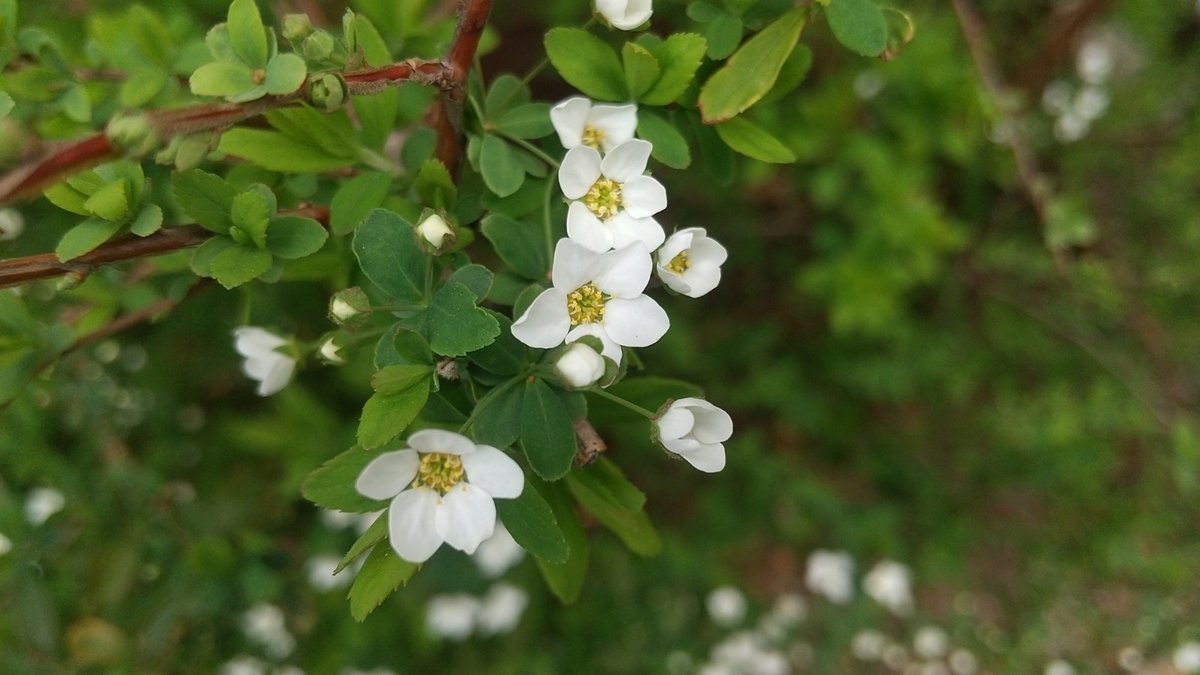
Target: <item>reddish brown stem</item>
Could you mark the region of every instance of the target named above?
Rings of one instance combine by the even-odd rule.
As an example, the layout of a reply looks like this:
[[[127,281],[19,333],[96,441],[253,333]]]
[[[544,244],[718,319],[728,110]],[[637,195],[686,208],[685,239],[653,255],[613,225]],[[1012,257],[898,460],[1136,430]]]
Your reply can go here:
[[[462,153],[463,123],[463,103],[466,97],[468,76],[490,11],[491,0],[464,0],[460,9],[453,41],[445,62],[450,87],[443,88],[435,113],[434,127],[437,132],[436,156],[448,168],[452,175],[456,175]]]

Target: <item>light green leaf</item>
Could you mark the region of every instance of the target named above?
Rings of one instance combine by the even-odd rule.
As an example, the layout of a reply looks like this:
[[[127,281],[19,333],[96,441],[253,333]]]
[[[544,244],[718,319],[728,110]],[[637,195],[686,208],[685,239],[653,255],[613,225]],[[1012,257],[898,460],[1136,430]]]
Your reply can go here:
[[[379,515],[365,532],[358,538],[335,568],[334,574],[338,574],[352,563],[364,553],[384,540],[388,534],[388,513],[384,512]]]
[[[502,116],[505,112],[514,108],[523,106],[531,101],[531,95],[527,86],[514,76],[506,73],[499,76],[492,82],[484,103],[487,119],[493,121]]]
[[[162,210],[157,204],[147,204],[138,214],[130,225],[130,230],[134,235],[144,237],[154,233],[160,229],[162,225],[164,215]]]
[[[263,83],[266,88],[267,93],[278,95],[290,94],[297,91],[304,84],[307,74],[307,68],[303,59],[294,53],[278,54],[272,58],[267,66]]]
[[[266,248],[267,231],[270,217],[270,209],[266,198],[256,190],[248,190],[234,197],[231,208],[231,218],[236,229],[242,233],[260,249]],[[235,239],[239,238],[234,234]]]
[[[222,134],[219,148],[222,152],[242,158],[269,170],[287,173],[320,173],[351,165],[355,162],[349,158],[332,154],[323,149],[302,143],[277,132],[256,129],[234,128]]]
[[[435,209],[450,209],[457,200],[457,189],[446,167],[439,159],[430,158],[423,163],[415,178],[414,187],[422,201],[427,205]]]
[[[424,284],[426,267],[430,262],[417,243],[412,225],[394,212],[383,209],[377,209],[371,212],[355,232],[353,243],[353,249],[366,276],[380,289],[397,300],[416,303],[424,300]]]
[[[394,394],[402,392],[415,386],[419,383],[429,380],[433,373],[433,367],[425,365],[391,365],[377,371],[371,380],[371,385],[375,392],[382,394]]]
[[[646,499],[645,494],[628,480],[615,464],[604,457],[600,458],[588,466],[574,472],[576,478],[594,492],[603,495],[605,500],[628,513],[637,513],[643,509]]]
[[[357,433],[359,442],[364,448],[375,448],[393,439],[411,424],[424,406],[429,394],[429,384],[418,384],[394,394],[375,393],[368,400],[364,406]]]
[[[330,227],[334,234],[342,235],[354,231],[372,210],[381,206],[389,193],[392,185],[392,178],[384,173],[368,171],[355,177],[343,185],[333,197],[330,206]]]
[[[661,69],[654,55],[648,50],[632,42],[627,42],[622,49],[622,59],[625,81],[630,98],[637,100],[657,82],[661,73]]]
[[[497,136],[489,134],[483,137],[479,161],[481,174],[488,189],[502,198],[517,192],[525,180],[525,172],[518,158],[508,142]]]
[[[349,593],[350,609],[355,620],[361,622],[393,592],[412,577],[419,568],[419,565],[403,560],[388,546],[379,545],[375,547],[356,576]]]
[[[65,116],[72,121],[85,124],[91,121],[92,108],[90,100],[85,89],[82,85],[75,85],[67,88],[63,95],[59,98],[59,103]]]
[[[637,136],[653,144],[652,157],[670,167],[678,169],[686,169],[691,163],[690,151],[686,140],[674,125],[663,119],[658,112],[644,107],[638,110],[638,117]]]
[[[654,56],[661,70],[661,75],[651,88],[638,99],[646,105],[663,106],[670,104],[680,97],[691,83],[704,56],[706,48],[706,40],[698,35],[689,33],[679,33],[670,36],[652,50]]]
[[[701,90],[698,104],[705,123],[714,124],[734,117],[750,107],[771,89],[783,65],[795,46],[805,22],[806,8],[795,8],[780,17],[742,45],[723,67],[711,76]]]
[[[574,460],[577,449],[573,425],[565,406],[551,388],[542,380],[536,379],[526,384],[522,413],[521,434],[521,444],[531,467],[538,475],[547,480],[556,480],[567,474]]]
[[[447,356],[461,356],[491,344],[499,334],[499,324],[487,311],[478,307],[476,297],[462,282],[450,281],[435,292],[426,315],[429,331],[430,345],[434,353]]]
[[[269,112],[266,116],[271,125],[293,141],[318,148],[333,156],[353,158],[359,154],[359,145],[353,125],[345,111],[340,110],[329,113],[323,113],[305,105]]]
[[[90,252],[113,236],[122,226],[120,222],[96,218],[90,218],[65,233],[56,248],[56,254],[59,260],[68,261]]]
[[[549,505],[533,486],[527,483],[520,496],[515,499],[500,499],[495,501],[497,513],[501,521],[517,543],[540,561],[559,564],[567,562],[571,551],[555,516]]]
[[[64,181],[45,190],[44,194],[51,203],[60,208],[79,215],[89,216],[92,214],[84,207],[89,195],[72,186],[69,182]]]
[[[218,255],[229,247],[239,245],[227,236],[214,236],[202,243],[195,251],[190,262],[190,267],[195,274],[204,277],[213,277],[211,266],[212,260]]]
[[[168,75],[161,70],[143,69],[131,73],[129,77],[121,86],[119,96],[122,106],[129,108],[141,107],[147,104],[164,89],[168,81]]]
[[[84,204],[85,210],[92,215],[112,221],[122,220],[129,213],[128,182],[124,179],[120,179],[104,185],[89,197]]]
[[[627,91],[622,64],[612,49],[599,38],[581,29],[565,28],[554,28],[545,35],[547,57],[565,81],[591,98],[607,101],[627,101]]]
[[[887,45],[888,37],[887,21],[878,5],[871,0],[830,0],[825,8],[826,17],[835,36],[842,45],[862,56],[879,56]]]
[[[239,286],[267,272],[272,266],[273,258],[269,252],[252,247],[239,244],[227,247],[211,259],[210,268],[214,278],[227,289]]]
[[[226,23],[219,23],[207,32],[205,39],[205,43],[210,53],[217,61],[246,67],[232,44],[232,40]]]
[[[382,450],[370,450],[356,446],[327,461],[306,476],[301,486],[301,492],[307,500],[322,508],[352,513],[368,513],[382,508],[385,503],[365,497],[355,489],[355,482],[367,464],[382,453]]]
[[[245,64],[253,68],[266,68],[269,59],[268,42],[265,29],[258,8],[253,0],[233,0],[228,9],[227,26],[231,45]]]
[[[11,96],[7,92],[0,91],[0,119],[2,119],[8,115],[14,107],[15,103]]]
[[[267,232],[266,246],[274,256],[285,259],[298,259],[314,254],[322,247],[328,238],[328,233],[320,223],[312,219],[298,216],[283,216],[271,219]]]
[[[751,158],[770,163],[791,163],[797,161],[794,153],[771,134],[742,117],[737,117],[714,127],[723,141],[732,149]]]
[[[767,94],[760,100],[760,104],[770,103],[780,99],[795,89],[801,82],[810,70],[813,60],[813,54],[810,48],[803,43],[798,43],[792,53],[785,62],[775,83]]]
[[[236,192],[229,184],[216,175],[197,169],[193,169],[175,174],[172,178],[173,191],[178,204],[205,229],[221,234],[226,234],[233,225],[230,213]]]
[[[525,139],[537,139],[548,135],[554,131],[549,115],[550,105],[545,103],[529,103],[508,110],[497,119],[492,122],[492,128],[499,132],[511,137]]]
[[[195,71],[189,79],[189,85],[193,94],[200,96],[224,97],[233,96],[251,90],[257,86],[253,80],[253,71],[242,64],[225,62],[213,62],[202,66]]]

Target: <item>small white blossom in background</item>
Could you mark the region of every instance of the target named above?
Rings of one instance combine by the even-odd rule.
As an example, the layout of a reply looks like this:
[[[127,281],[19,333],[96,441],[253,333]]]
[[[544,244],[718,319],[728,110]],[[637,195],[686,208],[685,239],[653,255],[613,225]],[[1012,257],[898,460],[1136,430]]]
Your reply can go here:
[[[8,553],[13,549],[13,544],[11,540],[6,536],[0,532],[0,556],[6,555]]]
[[[772,607],[770,615],[776,620],[786,625],[795,625],[805,620],[808,613],[807,603],[799,593],[785,593],[777,597]]]
[[[65,505],[65,498],[62,492],[53,488],[40,487],[32,489],[25,500],[24,513],[27,522],[34,526],[39,526],[44,523],[52,516],[62,510]]]
[[[529,602],[528,592],[512,585],[502,582],[493,585],[482,599],[476,616],[477,628],[480,635],[489,636],[510,633],[516,628]]]
[[[854,597],[853,560],[849,554],[843,551],[816,550],[808,557],[805,580],[806,586],[814,592],[837,604],[846,604]]]
[[[0,209],[0,241],[6,241],[15,239],[21,235],[24,229],[25,223],[23,216],[17,210],[9,208]]]
[[[436,214],[431,214],[419,223],[417,227],[418,232],[425,242],[431,246],[435,250],[443,246],[447,237],[452,237],[452,242],[455,235],[454,229],[440,216]]]
[[[293,652],[296,646],[295,637],[287,630],[283,611],[277,606],[267,603],[259,603],[247,610],[242,617],[241,627],[244,634],[251,640],[261,644],[269,657],[275,659],[285,658]]]
[[[666,189],[654,178],[644,175],[653,145],[647,141],[635,139],[625,142],[602,157],[599,151],[586,145],[579,145],[568,151],[559,169],[559,183],[565,197],[571,201],[567,216],[567,233],[569,238],[597,253],[621,248],[640,240],[649,252],[657,249],[665,240],[665,233],[653,216],[667,207]]]
[[[946,632],[940,628],[933,626],[926,626],[919,629],[914,637],[914,652],[920,657],[926,659],[937,659],[946,655],[950,648],[950,639]]]
[[[513,459],[494,447],[476,444],[465,436],[444,430],[426,429],[410,435],[406,449],[382,453],[364,468],[354,484],[358,492],[371,499],[392,499],[388,510],[389,542],[399,556],[413,563],[426,562],[443,543],[469,554],[473,554],[482,542],[493,535],[496,519],[495,498],[512,499],[520,495],[524,487],[524,473]]]
[[[589,334],[600,339],[604,347],[603,355],[620,362],[620,346],[645,347],[655,343],[666,333],[670,324],[666,312],[651,298],[643,294],[649,279],[652,264],[650,254],[641,242],[634,242],[623,248],[599,254],[569,239],[559,239],[553,261],[552,287],[543,291],[514,323],[511,330],[515,338],[529,346],[546,350]]]
[[[863,579],[863,588],[866,594],[895,614],[902,616],[909,614],[913,608],[913,600],[911,590],[911,574],[908,567],[896,561],[885,560],[876,564]]]
[[[791,670],[785,655],[766,646],[762,636],[752,631],[741,631],[731,635],[713,648],[710,654],[710,663],[706,664],[699,672],[704,673],[727,673],[757,675],[787,675]]]
[[[951,672],[955,675],[975,675],[978,670],[978,662],[974,654],[968,650],[964,649],[956,649],[949,657],[948,662]]]
[[[354,524],[359,514],[352,513],[328,509],[321,509],[319,513],[319,519],[327,528],[338,530],[344,529]]]
[[[306,675],[304,670],[294,665],[286,665],[275,668],[270,675]]]
[[[1057,659],[1047,664],[1043,675],[1075,675],[1076,670],[1068,661]]]
[[[358,568],[361,564],[362,557],[353,564],[334,575],[334,571],[341,562],[341,556],[330,554],[321,554],[309,559],[305,564],[306,575],[310,585],[318,591],[323,592],[344,588],[352,582]]]
[[[656,272],[666,286],[688,297],[697,298],[707,294],[719,284],[721,276],[720,266],[727,260],[727,251],[722,245],[707,236],[705,228],[686,228],[673,234],[656,253],[657,259]]]
[[[1135,647],[1124,647],[1118,653],[1118,664],[1124,669],[1130,671],[1135,671],[1141,668],[1145,661],[1144,656],[1140,650]]]
[[[730,586],[724,586],[713,590],[706,596],[705,605],[708,615],[717,625],[727,628],[731,628],[741,623],[745,617],[747,610],[747,602],[745,597],[737,588]]]
[[[731,417],[723,410],[702,399],[689,397],[674,401],[663,414],[654,420],[657,439],[668,451],[681,457],[697,469],[710,473],[721,471],[727,462],[723,443],[731,437],[733,430]]]
[[[889,641],[886,636],[878,631],[871,629],[866,629],[854,635],[851,641],[851,653],[860,660],[869,661],[880,660]]]
[[[590,346],[584,343],[576,342],[569,347],[555,362],[553,369],[565,386],[571,389],[579,389],[589,387],[594,384],[606,373],[606,363],[604,357]]]
[[[1177,648],[1173,654],[1172,661],[1174,667],[1184,675],[1189,675],[1200,673],[1200,642],[1185,642]]]
[[[498,578],[524,559],[525,551],[515,540],[503,524],[497,520],[492,536],[482,542],[471,557],[474,562],[484,576],[490,579]]]
[[[618,146],[633,139],[637,124],[637,106],[633,104],[621,105],[596,105],[585,97],[571,97],[557,104],[550,111],[551,120],[563,147],[569,150],[582,144],[602,152],[609,152]]]
[[[652,16],[652,0],[595,0],[596,11],[610,24],[614,27],[623,30],[632,30],[646,22]]]
[[[474,630],[476,618],[480,605],[479,600],[467,594],[447,594],[436,596],[430,599],[426,612],[426,628],[431,635],[437,638],[462,641],[468,638]]]
[[[890,643],[884,646],[881,655],[881,660],[885,666],[893,670],[902,670],[909,662],[909,654],[903,645],[896,643]]]
[[[224,663],[219,671],[219,675],[266,675],[267,664],[256,658],[246,655],[240,655]]]
[[[1082,81],[1095,85],[1101,85],[1108,81],[1113,72],[1115,64],[1115,56],[1112,45],[1106,40],[1094,38],[1086,41],[1076,53],[1076,69]]]
[[[339,671],[337,675],[397,675],[395,672],[389,669],[380,667],[367,671],[349,667],[345,667]]]
[[[297,361],[292,357],[275,350],[287,344],[286,340],[261,328],[244,326],[233,330],[236,351],[244,357],[242,368],[247,377],[259,382],[258,393],[261,397],[276,393],[284,388],[292,378]]]

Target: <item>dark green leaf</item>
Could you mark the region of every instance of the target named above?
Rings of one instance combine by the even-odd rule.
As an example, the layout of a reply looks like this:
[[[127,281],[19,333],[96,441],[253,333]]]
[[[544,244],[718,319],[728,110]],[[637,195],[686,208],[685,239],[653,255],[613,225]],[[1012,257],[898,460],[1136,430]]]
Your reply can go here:
[[[435,292],[427,313],[427,317],[431,347],[434,353],[449,356],[461,356],[491,344],[499,334],[499,324],[487,311],[478,307],[475,295],[462,283],[450,281]]]
[[[331,156],[352,159],[358,155],[359,145],[355,131],[347,113],[343,109],[330,113],[322,113],[309,106],[299,106],[269,112],[266,116],[271,125],[293,141],[322,150]]]
[[[517,499],[502,499],[495,502],[498,515],[515,541],[540,561],[559,564],[566,563],[571,553],[563,533],[551,508],[534,486],[527,484],[521,494]]]
[[[534,139],[546,136],[554,131],[549,115],[550,105],[545,103],[530,103],[509,110],[492,122],[492,128],[501,133],[512,137],[524,139]]]
[[[767,94],[761,99],[760,103],[770,103],[778,100],[792,91],[797,87],[807,74],[812,65],[813,54],[810,48],[803,43],[798,43],[792,53],[784,64],[775,83]]]
[[[239,286],[267,272],[272,267],[273,257],[269,252],[240,244],[235,244],[224,249],[214,256],[209,263],[213,277],[223,286],[228,289]]]
[[[486,347],[468,354],[468,358],[474,363],[490,372],[503,375],[513,375],[519,373],[524,368],[528,361],[528,348],[511,335],[511,328],[512,320],[498,313],[485,310],[497,321],[500,327],[500,333],[494,342]]]
[[[321,148],[299,142],[278,132],[254,129],[234,128],[222,134],[219,147],[220,151],[244,159],[269,170],[287,173],[320,173],[348,166],[354,163],[352,159],[330,153]]]
[[[362,496],[355,488],[356,480],[368,463],[381,454],[383,450],[370,450],[357,446],[332,458],[310,473],[304,480],[301,486],[301,492],[307,500],[322,508],[352,513],[368,513],[382,508],[385,503]]]
[[[888,37],[887,21],[879,7],[871,0],[830,0],[825,9],[826,16],[834,35],[842,45],[854,52],[863,56],[878,56],[887,45]]]
[[[637,100],[657,82],[661,73],[661,69],[654,55],[648,50],[634,43],[627,42],[622,49],[622,58],[625,80],[630,99]]]
[[[271,219],[267,234],[267,247],[273,255],[286,259],[296,259],[311,255],[321,249],[328,237],[327,231],[316,220],[298,216],[282,216]]]
[[[435,209],[450,209],[457,200],[457,189],[446,167],[440,160],[431,158],[425,161],[418,172],[414,184],[416,191],[425,204]]]
[[[568,83],[591,98],[607,101],[626,101],[626,86],[622,65],[613,50],[599,38],[582,29],[564,28],[554,28],[545,35],[545,45],[548,58],[555,68]]]
[[[630,482],[616,465],[606,458],[602,457],[585,468],[576,471],[573,475],[582,483],[588,486],[593,492],[604,495],[604,499],[628,513],[637,513],[643,509],[646,499],[645,494]]]
[[[395,299],[407,302],[419,302],[424,299],[425,270],[430,260],[421,250],[416,241],[412,225],[394,212],[382,209],[376,209],[370,213],[355,233],[353,244],[354,251],[365,274],[376,286]]]
[[[564,405],[552,389],[539,378],[526,384],[521,424],[521,445],[531,466],[538,475],[548,480],[556,480],[567,474],[570,469],[577,451],[574,429],[569,415]]]
[[[707,55],[711,58],[717,60],[726,58],[736,50],[742,38],[744,27],[741,18],[733,14],[723,12],[704,27],[704,35],[707,42]]]
[[[394,394],[377,393],[372,395],[364,406],[358,429],[358,441],[364,448],[375,448],[393,439],[411,424],[424,406],[429,394],[429,386],[418,384]]]
[[[343,185],[334,196],[330,204],[330,228],[334,234],[342,235],[353,231],[367,216],[370,211],[381,206],[388,195],[392,185],[392,178],[384,173],[368,171],[360,174]]]
[[[751,158],[770,163],[791,163],[797,161],[794,153],[771,134],[742,117],[738,117],[717,125],[715,129],[723,141],[732,149]]]
[[[629,549],[641,556],[653,556],[661,552],[662,545],[660,537],[644,511],[629,514],[610,492],[594,490],[592,482],[580,478],[576,472],[567,475],[567,483],[571,492],[583,507],[607,528],[619,536]]]
[[[483,220],[481,229],[485,237],[490,241],[503,262],[516,272],[530,279],[542,281],[548,277],[550,267],[543,235],[540,228],[529,223],[517,221],[502,215],[493,214]]]
[[[172,179],[173,191],[177,201],[184,211],[206,229],[221,234],[227,234],[233,225],[230,215],[233,200],[237,193],[229,184],[216,175],[196,169],[192,169],[174,175]]]
[[[211,263],[214,258],[229,247],[238,245],[230,237],[217,235],[212,237],[197,247],[192,257],[190,267],[197,275],[205,277],[212,277]]]
[[[486,401],[487,405],[479,411],[471,429],[472,435],[477,442],[499,448],[505,448],[513,444],[520,437],[523,397],[524,389],[520,386],[507,386],[500,384],[481,399],[481,404]]]
[[[551,563],[535,557],[538,566],[549,587],[561,601],[567,604],[573,603],[577,599],[582,587],[588,564],[589,548],[587,538],[577,515],[573,501],[561,485],[547,485],[543,484],[527,476],[526,489],[536,486],[549,505],[569,547],[569,557],[565,563]]]
[[[378,370],[371,380],[371,385],[375,392],[382,394],[393,394],[402,392],[430,378],[433,373],[432,367],[425,365],[391,365]]]
[[[691,161],[690,151],[686,140],[672,124],[661,117],[660,113],[648,108],[640,108],[638,112],[637,136],[653,144],[652,157],[669,167],[677,169],[685,169],[690,165]]]
[[[351,615],[360,623],[392,593],[401,585],[406,583],[418,569],[419,565],[403,560],[388,546],[379,545],[375,547],[356,576],[349,593]]]
[[[488,295],[494,276],[485,266],[476,264],[461,266],[446,282],[460,282],[468,288],[478,301],[482,301]]]
[[[525,172],[516,154],[508,142],[498,136],[489,134],[483,137],[480,151],[479,166],[482,177],[489,190],[502,197],[515,193],[521,186],[525,179]]]
[[[730,119],[750,107],[771,89],[783,65],[795,46],[805,22],[806,8],[795,8],[782,16],[743,44],[733,56],[703,86],[699,99],[699,105],[704,121],[710,125]]]
[[[519,79],[510,74],[502,74],[494,80],[485,100],[485,109],[488,119],[493,121],[510,109],[529,103],[531,96],[529,90]]]

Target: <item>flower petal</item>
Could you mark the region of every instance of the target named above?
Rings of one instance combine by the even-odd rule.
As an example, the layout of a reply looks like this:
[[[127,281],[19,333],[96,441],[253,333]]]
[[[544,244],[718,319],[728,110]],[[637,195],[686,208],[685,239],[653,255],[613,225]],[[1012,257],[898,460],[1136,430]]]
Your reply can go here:
[[[617,146],[604,157],[599,166],[600,171],[605,177],[620,183],[624,183],[637,176],[641,176],[644,172],[653,146],[648,142],[637,138]],[[566,167],[566,158],[562,167]]]
[[[724,446],[719,443],[711,444],[697,443],[695,449],[677,454],[698,470],[708,473],[720,472],[726,465],[726,457]]]
[[[611,359],[619,366],[621,362],[623,353],[621,346],[613,341],[601,325],[593,323],[581,324],[570,331],[566,337],[566,343],[571,343],[585,336],[592,336],[601,340],[603,347],[600,355]]]
[[[511,327],[512,335],[526,345],[537,348],[547,349],[561,345],[570,327],[570,318],[567,307],[567,292],[557,288],[550,288],[539,295],[525,312]]]
[[[694,234],[690,231],[698,228],[689,228],[673,233],[656,252],[657,260],[660,265],[664,265],[668,264],[680,253],[691,248]]]
[[[243,326],[234,329],[233,333],[235,338],[235,349],[241,355],[249,357],[271,353],[279,346],[286,344],[286,340],[259,327]]]
[[[611,234],[612,248],[621,248],[635,241],[641,241],[648,251],[653,251],[663,244],[666,235],[662,227],[654,218],[635,218],[627,211],[622,211],[605,223]]]
[[[441,499],[435,510],[436,533],[451,546],[468,554],[473,554],[479,545],[493,534],[496,520],[495,504],[491,496],[481,488],[464,482],[453,487]]]
[[[656,179],[646,176],[637,175],[624,182],[622,189],[622,197],[625,208],[634,218],[641,218],[652,216],[662,211],[667,205],[666,190]]]
[[[569,199],[581,199],[592,186],[601,176],[601,158],[598,151],[588,146],[578,145],[568,151],[560,166],[559,175],[559,182],[565,196]]]
[[[561,143],[568,150],[577,146],[582,142],[582,135],[588,120],[592,105],[589,99],[582,97],[571,97],[557,104],[551,108],[550,113],[552,124],[558,134]]]
[[[410,447],[423,453],[443,453],[464,456],[476,452],[476,445],[467,437],[457,433],[438,429],[426,429],[414,433],[409,437],[407,442]]]
[[[694,411],[696,422],[692,432],[697,440],[707,444],[726,442],[733,434],[733,424],[730,415],[722,409],[713,406],[710,410]]]
[[[707,294],[719,284],[721,277],[721,271],[719,267],[707,263],[691,264],[682,277],[682,285],[687,288],[679,288],[671,284],[666,278],[662,279],[675,290],[689,297],[697,298]]]
[[[655,343],[666,333],[670,325],[669,319],[665,311],[652,299],[643,295],[635,298],[613,298],[606,304],[604,317],[605,329],[612,340],[618,344],[630,347],[644,347]]]
[[[684,295],[690,296],[691,292],[691,288],[685,278],[661,264],[656,267],[657,275],[664,284],[673,290]]]
[[[598,289],[617,298],[630,298],[640,296],[644,291],[649,280],[652,264],[650,256],[644,244],[638,240],[622,248],[601,255],[592,278]]]
[[[518,464],[508,455],[496,448],[481,444],[475,453],[462,457],[467,482],[482,489],[495,498],[512,499],[517,497],[522,493],[524,485],[524,475]]]
[[[675,403],[656,421],[659,431],[659,437],[664,443],[682,438],[690,433],[695,424],[695,417],[689,409]]]
[[[553,262],[552,283],[555,288],[560,289],[567,293],[571,292],[595,278],[596,270],[601,260],[601,256],[580,243],[567,239],[560,239],[556,245]]]
[[[607,226],[603,223],[580,201],[575,201],[570,204],[567,217],[567,234],[570,239],[597,253],[603,253],[613,248],[613,235]]]
[[[694,239],[691,249],[689,251],[689,259],[694,263],[698,263],[703,262],[718,266],[722,265],[727,260],[728,254],[724,246],[712,239],[704,236],[699,236]]]
[[[633,139],[637,124],[637,106],[633,104],[615,106],[611,105],[597,105],[592,107],[589,116],[589,121],[599,130],[603,133],[602,147],[605,152],[610,152],[616,147],[628,141]]]
[[[372,499],[389,499],[403,491],[416,476],[420,461],[417,451],[410,449],[382,453],[366,465],[355,482],[355,489],[361,494]]]
[[[279,392],[289,383],[294,371],[296,363],[293,359],[280,355],[280,358],[269,361],[269,368],[259,384],[258,391],[259,396],[267,396]]]
[[[422,563],[428,560],[444,542],[444,538],[438,533],[435,520],[439,497],[436,491],[423,487],[403,491],[393,499],[388,516],[389,538],[391,546],[402,559],[415,563]]]

